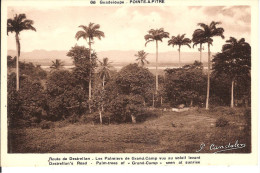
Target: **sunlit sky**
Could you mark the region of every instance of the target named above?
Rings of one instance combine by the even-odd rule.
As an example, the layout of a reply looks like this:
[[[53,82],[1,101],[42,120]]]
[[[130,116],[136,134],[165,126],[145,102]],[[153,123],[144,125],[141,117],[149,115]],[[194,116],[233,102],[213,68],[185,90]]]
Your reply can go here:
[[[87,46],[87,42],[81,38],[78,42],[75,38],[76,32],[80,30],[79,25],[87,25],[91,22],[96,24],[100,24],[100,29],[105,33],[105,37],[101,40],[96,39],[93,48],[96,52],[110,50],[144,50],[147,52],[155,52],[155,43],[150,43],[145,47],[145,43],[144,36],[149,29],[163,28],[171,35],[186,34],[186,37],[191,38],[193,31],[199,27],[196,23],[203,23],[208,24],[212,21],[219,21],[223,23],[219,26],[224,28],[225,40],[215,37],[212,49],[213,53],[220,51],[222,46],[229,37],[232,36],[238,39],[245,38],[250,44],[251,18],[250,6],[201,6],[191,7],[185,6],[165,7],[149,7],[145,6],[139,7],[113,7],[109,6],[97,7],[47,7],[28,7],[8,7],[8,18],[13,18],[14,14],[25,13],[28,19],[32,19],[37,32],[31,31],[23,31],[20,35],[22,51],[31,51],[36,49],[55,50],[68,50],[76,44]],[[167,45],[168,39],[164,39],[159,45],[159,50],[164,52],[168,51],[177,50],[177,47],[173,47]],[[8,49],[16,50],[14,34],[9,34],[8,39]],[[197,48],[193,49],[182,47],[182,51],[197,51]]]

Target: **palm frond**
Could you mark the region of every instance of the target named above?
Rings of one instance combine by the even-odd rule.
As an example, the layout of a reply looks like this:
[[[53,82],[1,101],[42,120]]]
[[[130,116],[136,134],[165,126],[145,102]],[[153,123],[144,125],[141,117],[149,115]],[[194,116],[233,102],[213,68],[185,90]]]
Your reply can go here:
[[[90,29],[94,30],[98,30],[100,27],[100,25],[98,24],[96,24]]]
[[[202,27],[204,30],[208,29],[208,26],[206,24],[202,23],[198,23],[198,26]]]
[[[97,30],[93,33],[93,37],[97,37],[100,41],[102,37],[106,37],[105,36],[104,32]]]
[[[149,42],[153,42],[155,40],[148,40],[147,42],[146,40],[145,47]]]
[[[88,33],[89,27],[88,27],[84,25],[80,25],[79,27],[83,29],[86,33]]]
[[[238,42],[238,44],[244,43],[245,41],[244,37],[243,39],[242,37]]]
[[[87,33],[83,31],[78,31],[75,36],[75,37],[78,41],[81,37],[85,39],[87,38]]]
[[[26,19],[26,14],[20,14],[18,15],[16,14],[15,18],[17,22],[17,23],[21,23],[22,21],[22,20]]]
[[[154,38],[154,36],[149,34],[145,35],[144,37],[146,41],[150,39],[153,40]]]

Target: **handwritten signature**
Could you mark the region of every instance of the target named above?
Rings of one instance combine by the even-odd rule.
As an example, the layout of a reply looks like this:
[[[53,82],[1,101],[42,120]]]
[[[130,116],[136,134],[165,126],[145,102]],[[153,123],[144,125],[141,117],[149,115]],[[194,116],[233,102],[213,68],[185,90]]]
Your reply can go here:
[[[247,147],[246,146],[246,144],[239,144],[238,140],[236,140],[235,144],[232,144],[230,143],[226,145],[222,145],[218,146],[219,145],[212,144],[209,146],[209,150],[215,152],[213,153],[218,153],[226,151],[239,149]],[[203,150],[206,146],[205,142],[204,144],[203,142],[200,146],[200,149],[195,152],[199,152]]]

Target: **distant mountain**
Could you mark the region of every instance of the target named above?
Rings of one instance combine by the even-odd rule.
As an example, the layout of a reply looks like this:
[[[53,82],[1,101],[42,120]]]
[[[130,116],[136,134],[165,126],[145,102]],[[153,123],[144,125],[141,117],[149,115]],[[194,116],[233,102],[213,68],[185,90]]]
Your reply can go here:
[[[58,59],[62,60],[64,63],[64,65],[68,66],[73,65],[73,62],[71,58],[67,56],[66,55],[68,51],[59,51],[55,50],[51,51],[43,50],[34,50],[30,52],[21,52],[21,53],[20,61],[31,62],[38,65],[47,66],[51,65],[53,60]],[[125,65],[129,63],[134,63],[136,59],[135,54],[137,54],[137,51],[132,50],[126,51],[115,50],[111,50],[109,51],[105,51],[97,52],[98,57],[100,60],[105,57],[108,57],[109,59],[112,63],[112,65]],[[176,51],[170,51],[168,52],[159,52],[159,63],[162,64],[166,65],[177,64],[178,62],[178,52]],[[196,52],[181,52],[181,59],[182,63],[186,64],[188,63],[192,63],[196,60],[199,60],[199,53],[198,51]],[[150,66],[155,64],[155,53],[149,53],[146,59],[150,62]],[[8,50],[7,54],[13,57],[17,55],[15,50]],[[207,63],[207,52],[203,52],[203,57],[202,61]]]

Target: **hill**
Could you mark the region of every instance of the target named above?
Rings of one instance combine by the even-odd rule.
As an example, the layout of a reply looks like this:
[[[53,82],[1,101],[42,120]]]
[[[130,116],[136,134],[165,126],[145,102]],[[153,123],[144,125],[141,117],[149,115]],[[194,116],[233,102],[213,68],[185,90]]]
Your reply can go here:
[[[59,59],[63,61],[65,66],[69,66],[74,64],[71,58],[67,56],[66,55],[68,51],[62,50],[61,51],[55,50],[50,51],[44,50],[34,50],[30,52],[21,52],[21,53],[20,61],[31,62],[38,65],[47,66],[51,65],[51,62],[56,59]],[[103,51],[97,52],[98,57],[100,60],[105,57],[108,57],[114,66],[123,66],[130,63],[134,63],[136,59],[135,54],[137,54],[137,51],[132,50],[126,51],[115,50],[112,50],[108,51]],[[176,51],[170,51],[168,52],[159,52],[159,66],[176,66],[178,63],[178,52]],[[181,61],[185,64],[194,62],[195,60],[199,60],[199,52],[181,52]],[[150,66],[154,66],[155,60],[155,53],[149,53],[147,57],[147,59],[150,63],[149,67]],[[7,54],[13,57],[17,54],[15,50],[8,50]],[[207,52],[203,52],[203,57],[202,61],[207,63]]]

